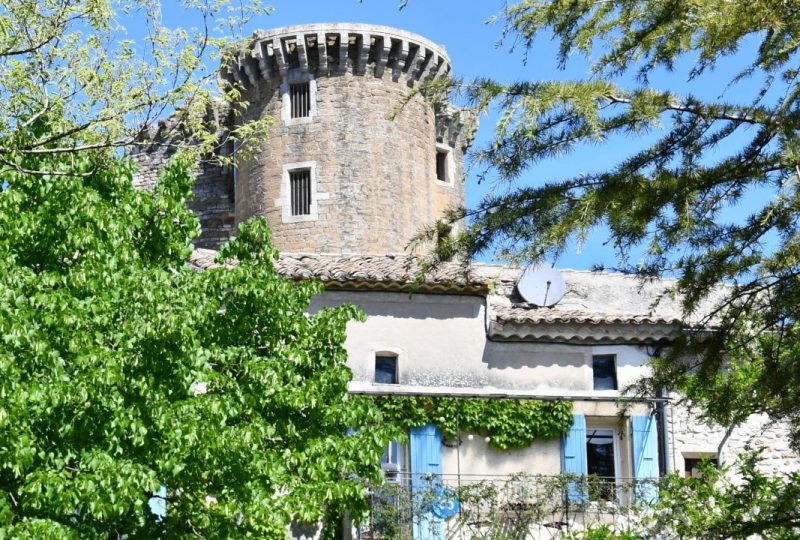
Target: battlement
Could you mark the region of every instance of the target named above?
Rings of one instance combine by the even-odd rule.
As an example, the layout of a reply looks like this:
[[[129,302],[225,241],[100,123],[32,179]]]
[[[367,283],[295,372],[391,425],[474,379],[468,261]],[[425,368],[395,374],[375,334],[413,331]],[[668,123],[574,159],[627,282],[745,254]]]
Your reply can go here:
[[[348,23],[324,23],[291,26],[265,31],[255,31],[250,47],[239,54],[236,61],[223,66],[220,73],[223,79],[246,86],[255,85],[260,79],[267,80],[285,79],[291,72],[310,73],[321,75],[332,75],[350,73],[358,75],[371,74],[381,79],[388,72],[394,81],[402,80],[409,85],[446,75],[451,71],[451,64],[444,47],[435,44],[419,35],[386,26]]]

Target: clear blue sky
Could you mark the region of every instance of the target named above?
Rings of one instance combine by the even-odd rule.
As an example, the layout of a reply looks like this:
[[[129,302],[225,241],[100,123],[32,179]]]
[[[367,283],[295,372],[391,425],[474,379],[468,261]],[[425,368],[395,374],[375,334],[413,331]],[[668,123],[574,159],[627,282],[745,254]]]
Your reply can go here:
[[[264,29],[297,24],[327,22],[355,22],[388,25],[418,33],[446,47],[456,76],[471,77],[489,77],[505,82],[524,80],[575,79],[585,77],[587,62],[577,57],[565,71],[558,70],[555,63],[556,46],[546,39],[539,40],[524,62],[521,50],[511,52],[512,41],[500,43],[502,24],[487,24],[488,19],[500,12],[504,2],[500,0],[411,0],[403,10],[398,10],[399,0],[276,0],[271,3],[275,12],[253,22],[247,30]],[[520,179],[520,183],[537,183],[595,170],[614,163],[633,152],[642,142],[655,140],[660,133],[656,132],[639,141],[621,137],[605,141],[602,146],[581,148],[568,156],[537,164]],[[690,92],[698,96],[716,98],[725,88],[714,82],[727,79],[742,62],[742,57],[736,57],[705,79],[694,81],[690,88],[684,79],[673,74],[657,74],[651,81],[655,87],[669,86],[682,94]],[[599,230],[580,249],[574,248],[556,262],[557,267],[585,269],[597,264],[612,268],[617,262],[613,250],[603,244],[606,235]],[[467,205],[474,205],[491,186],[491,182],[477,183],[475,171],[471,171],[466,181]],[[483,117],[474,146],[481,145],[491,138],[494,118]],[[165,20],[170,26],[177,13],[167,2],[164,9]],[[749,88],[745,86],[727,90],[726,97]],[[752,202],[762,198],[755,195]]]

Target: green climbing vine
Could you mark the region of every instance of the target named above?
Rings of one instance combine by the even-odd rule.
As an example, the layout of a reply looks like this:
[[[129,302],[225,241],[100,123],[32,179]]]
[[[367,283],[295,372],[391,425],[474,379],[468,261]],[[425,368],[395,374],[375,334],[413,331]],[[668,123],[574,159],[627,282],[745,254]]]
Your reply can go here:
[[[382,414],[384,422],[392,423],[402,433],[412,427],[433,423],[441,430],[445,439],[456,439],[457,424],[461,431],[488,437],[490,446],[502,450],[523,448],[538,440],[551,440],[558,437],[572,425],[572,403],[564,401],[547,401],[459,398],[397,397],[388,396],[366,397],[360,398],[371,400]]]

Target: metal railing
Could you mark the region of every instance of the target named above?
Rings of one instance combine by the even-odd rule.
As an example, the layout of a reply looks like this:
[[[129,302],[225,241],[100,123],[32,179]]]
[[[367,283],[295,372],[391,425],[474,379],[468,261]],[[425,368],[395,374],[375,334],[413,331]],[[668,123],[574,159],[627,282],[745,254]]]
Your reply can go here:
[[[465,475],[445,475],[425,476],[398,472],[391,475],[384,484],[369,488],[371,512],[368,520],[356,529],[356,537],[362,540],[419,538],[464,539],[554,539],[571,530],[598,524],[624,525],[631,517],[634,506],[648,505],[657,499],[658,479],[607,478],[591,476],[536,476],[523,474],[507,476]]]

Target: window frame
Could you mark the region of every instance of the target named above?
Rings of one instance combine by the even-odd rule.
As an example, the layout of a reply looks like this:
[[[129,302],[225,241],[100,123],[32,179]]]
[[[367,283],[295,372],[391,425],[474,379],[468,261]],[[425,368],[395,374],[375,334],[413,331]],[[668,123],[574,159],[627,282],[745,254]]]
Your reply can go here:
[[[703,475],[696,475],[688,476],[687,465],[691,462],[699,462],[707,460],[714,462],[715,466],[719,466],[719,454],[716,452],[682,452],[681,456],[683,460],[683,466],[680,474],[685,478],[701,478]],[[692,472],[695,470],[693,467]]]
[[[593,354],[591,357],[592,383],[592,391],[601,392],[619,392],[619,387],[618,366],[617,364],[618,358],[616,354]],[[595,369],[595,361],[598,359],[611,359],[613,369],[612,373],[613,377],[613,388],[597,388],[597,377]]]
[[[317,83],[313,74],[299,71],[293,71],[281,82],[280,88],[281,100],[281,119],[284,125],[289,126],[311,123],[317,116]],[[308,83],[309,105],[308,116],[298,117],[292,117],[292,110],[291,89],[292,85],[304,84]]]
[[[442,186],[453,187],[455,182],[455,161],[453,155],[453,148],[445,144],[436,142],[436,151],[434,167],[434,176],[436,184]],[[438,173],[438,162],[440,154],[445,156],[445,180],[440,180]]]
[[[388,352],[376,352],[374,356],[374,361],[373,365],[374,369],[373,376],[373,380],[374,384],[387,384],[396,385],[400,384],[399,369],[399,354]],[[394,382],[389,382],[391,383],[377,381],[378,367],[378,360],[384,358],[390,358],[394,359]]]
[[[319,191],[316,161],[308,161],[284,164],[282,170],[282,175],[280,187],[280,197],[275,200],[275,207],[281,208],[281,219],[282,223],[295,223],[315,221],[319,220],[319,201],[328,200],[331,194]],[[291,173],[296,172],[302,170],[310,170],[310,183],[311,187],[310,191],[311,201],[309,210],[309,214],[292,215],[292,210]]]
[[[614,497],[610,499],[599,499],[595,500],[589,499],[590,503],[615,503],[620,502],[623,490],[621,469],[622,467],[619,430],[617,426],[598,424],[587,420],[584,437],[585,455],[585,465],[584,470],[587,478],[590,477],[588,458],[589,433],[596,431],[610,431],[612,436],[613,451],[614,473],[613,481],[614,489]]]

